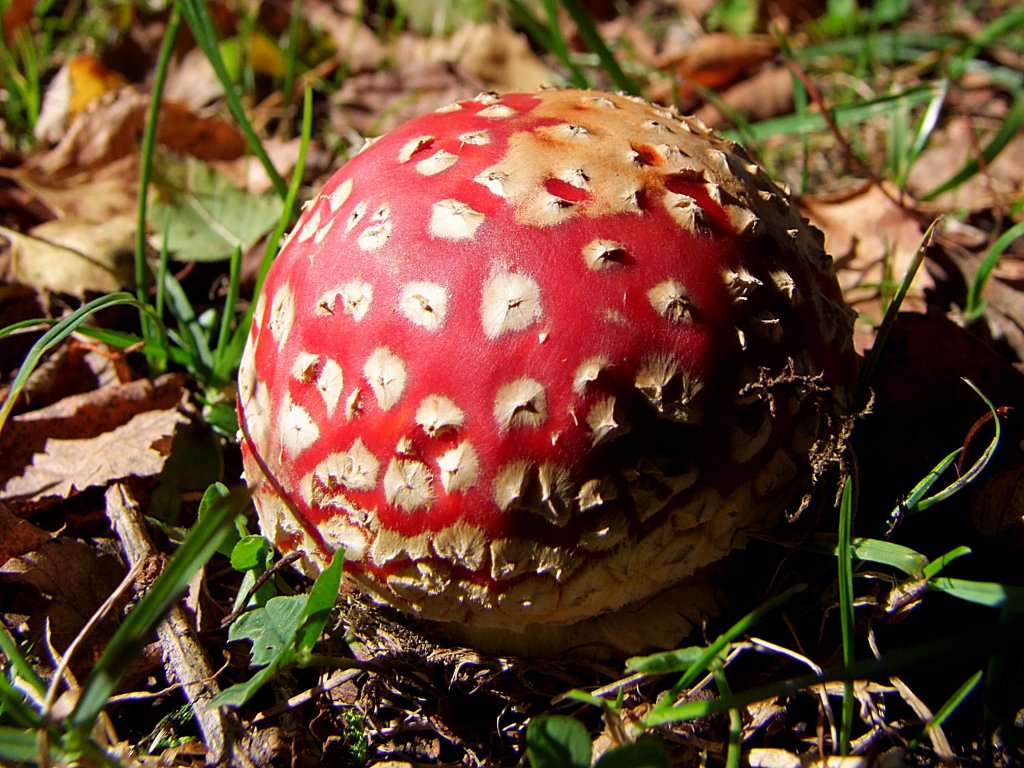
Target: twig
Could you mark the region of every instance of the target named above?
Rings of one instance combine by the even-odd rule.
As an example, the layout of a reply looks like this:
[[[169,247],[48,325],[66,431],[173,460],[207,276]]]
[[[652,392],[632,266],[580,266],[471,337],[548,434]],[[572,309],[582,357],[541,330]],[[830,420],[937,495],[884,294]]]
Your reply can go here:
[[[192,707],[213,763],[252,768],[268,764],[269,758],[262,753],[266,750],[253,735],[246,732],[236,715],[231,710],[209,707],[209,701],[220,692],[214,673],[187,614],[181,605],[176,605],[157,629],[171,678],[179,681]],[[132,565],[144,562],[158,554],[149,537],[138,504],[127,487],[117,482],[106,493],[106,512],[121,542],[128,560]]]

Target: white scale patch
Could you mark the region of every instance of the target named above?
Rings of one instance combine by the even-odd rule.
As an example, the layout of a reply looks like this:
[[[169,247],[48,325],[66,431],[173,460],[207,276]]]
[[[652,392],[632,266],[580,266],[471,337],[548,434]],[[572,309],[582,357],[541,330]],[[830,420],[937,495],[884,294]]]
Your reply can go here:
[[[336,219],[332,217],[325,222],[316,232],[313,239],[314,244],[319,245],[324,241],[334,225]],[[311,260],[313,254],[311,251]]]
[[[406,285],[402,292],[399,304],[401,312],[412,322],[430,331],[438,331],[443,325],[447,314],[449,297],[445,288],[437,283],[425,282],[414,282]]]
[[[506,197],[505,185],[507,184],[509,178],[508,174],[503,172],[492,169],[486,169],[474,178],[473,180],[485,187],[495,195],[502,198]]]
[[[463,426],[465,418],[463,410],[449,398],[434,394],[424,398],[417,410],[415,417],[416,422],[421,426],[428,436],[432,438]]]
[[[301,351],[297,356],[291,368],[291,375],[298,381],[304,383],[309,383],[316,377],[319,366],[319,356],[313,353],[306,351]]]
[[[478,146],[484,146],[490,144],[492,140],[490,132],[483,129],[460,134],[458,138],[462,144]]]
[[[508,118],[518,113],[514,108],[502,104],[493,104],[480,110],[477,114],[482,117],[496,119]]]
[[[369,251],[380,249],[386,243],[392,234],[393,226],[391,220],[391,207],[385,203],[380,206],[369,219],[368,226],[358,235],[357,242],[361,249]]]
[[[438,458],[437,463],[440,469],[441,484],[447,493],[465,492],[477,483],[480,473],[479,459],[475,450],[469,442],[462,442]]]
[[[513,272],[501,271],[492,274],[484,284],[481,305],[481,318],[484,331],[488,338],[494,339],[506,333],[521,330],[531,325],[541,317],[542,311],[539,286],[531,277]]]
[[[270,312],[270,318],[267,324],[268,329],[274,337],[279,349],[284,346],[290,334],[295,318],[295,305],[294,296],[289,286],[285,284],[276,293],[271,303]]]
[[[316,209],[301,228],[296,238],[297,242],[305,242],[312,238],[320,226],[320,210]]]
[[[293,459],[315,443],[319,436],[319,429],[306,409],[294,401],[290,395],[286,395],[279,413],[279,432],[281,444],[284,452]]]
[[[400,150],[396,158],[398,163],[403,164],[409,161],[417,152],[431,144],[435,140],[435,136],[424,135],[412,139],[405,143]]]
[[[349,450],[331,454],[318,464],[315,474],[330,490],[340,487],[355,491],[369,491],[374,489],[377,483],[380,462],[366,447],[360,438],[356,438]]]
[[[383,484],[387,502],[401,508],[407,512],[413,512],[419,509],[432,506],[434,499],[431,474],[428,467],[420,461],[406,459],[392,458],[385,473]]]
[[[649,301],[657,313],[672,323],[680,324],[692,322],[695,305],[683,285],[675,280],[671,279],[657,284],[646,293]]]
[[[334,359],[327,358],[321,367],[316,380],[317,387],[320,392],[325,404],[328,417],[332,416],[340,400],[344,384],[343,372],[341,367]]]
[[[472,239],[485,218],[484,214],[475,210],[463,202],[453,199],[445,199],[433,204],[429,226],[429,231],[431,235],[438,238],[457,241]]]
[[[626,254],[623,244],[612,240],[599,238],[592,241],[582,248],[582,254],[585,262],[590,269],[600,270],[622,265],[622,261]]]
[[[353,187],[353,182],[352,178],[347,178],[331,193],[326,198],[330,207],[332,214],[337,212],[340,207],[346,202],[351,194]]]
[[[407,372],[405,364],[401,358],[385,347],[377,347],[370,356],[365,365],[363,371],[381,409],[387,411],[397,403],[404,391],[407,381]]]
[[[684,229],[691,232],[707,224],[707,214],[694,197],[683,194],[667,191],[663,198],[666,209],[673,219]]]
[[[441,150],[428,157],[418,162],[415,167],[417,172],[424,176],[434,176],[446,170],[454,165],[458,162],[458,156],[445,150]]]
[[[353,209],[350,213],[346,221],[345,232],[348,233],[365,217],[368,209],[367,203],[364,201],[360,201]]]
[[[523,377],[502,386],[496,394],[493,407],[493,415],[502,431],[515,427],[535,427],[543,423],[547,415],[546,394],[543,386],[537,380],[527,377]]]
[[[341,290],[340,295],[342,299],[342,308],[345,313],[351,315],[355,321],[359,322],[365,317],[370,308],[373,297],[373,286],[363,280],[354,280],[344,285]]]

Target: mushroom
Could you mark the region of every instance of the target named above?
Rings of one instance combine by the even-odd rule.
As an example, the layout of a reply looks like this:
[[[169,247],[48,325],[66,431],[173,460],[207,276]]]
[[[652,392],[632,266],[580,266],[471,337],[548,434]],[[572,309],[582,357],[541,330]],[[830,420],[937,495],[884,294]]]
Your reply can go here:
[[[263,531],[283,550],[295,550],[314,574],[343,549],[347,572],[371,597],[442,626],[457,640],[494,652],[551,653],[595,641],[628,652],[674,644],[715,605],[707,567],[744,543],[749,532],[775,524],[809,495],[825,445],[834,444],[856,373],[851,312],[843,302],[821,235],[800,217],[785,194],[738,146],[717,137],[701,122],[632,97],[576,90],[551,90],[535,93],[484,94],[412,120],[366,146],[336,173],[308,205],[266,279],[241,367],[238,400],[244,463]]]

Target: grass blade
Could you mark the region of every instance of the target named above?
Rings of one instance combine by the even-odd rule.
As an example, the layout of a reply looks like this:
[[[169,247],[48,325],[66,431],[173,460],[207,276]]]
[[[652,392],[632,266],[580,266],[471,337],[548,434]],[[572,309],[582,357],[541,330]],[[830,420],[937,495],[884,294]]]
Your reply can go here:
[[[197,42],[224,88],[226,103],[246,138],[249,147],[266,171],[278,195],[283,199],[287,197],[288,186],[278,172],[251,124],[246,113],[220,51],[211,18],[203,0],[178,0],[178,4]]]
[[[963,316],[964,322],[968,325],[980,319],[984,311],[986,303],[981,297],[985,287],[1000,258],[1005,250],[1014,242],[1024,235],[1024,222],[1019,222],[1001,234],[993,244],[980,265],[968,289]]]
[[[242,513],[249,502],[248,492],[243,488],[228,489],[218,485],[210,488],[204,497],[198,520],[147,593],[127,616],[96,663],[84,685],[77,703],[69,718],[69,723],[73,728],[85,731],[91,728],[115,689],[121,677],[129,668],[165,614],[185,590],[193,576],[217,550],[224,538],[230,533],[236,516]]]
[[[853,518],[856,508],[856,496],[855,475],[850,475],[844,484],[840,507],[837,554],[839,603],[843,658],[844,666],[849,667],[854,663],[854,604],[852,537]],[[840,736],[838,746],[840,754],[844,755],[848,753],[852,734],[855,700],[852,680],[845,680],[841,714]]]
[[[149,286],[148,281],[149,270],[146,261],[146,244],[148,196],[162,95],[180,23],[180,12],[178,6],[172,6],[158,58],[141,145],[135,245],[135,265],[136,297],[140,303],[147,303]],[[142,336],[149,342],[154,342],[156,332],[151,319],[144,315],[141,319]],[[153,355],[148,360],[151,372],[159,372],[166,367],[166,360]]]
[[[604,70],[611,80],[617,90],[623,91],[634,95],[639,92],[636,85],[623,71],[609,48],[597,30],[591,17],[585,6],[578,0],[561,0],[562,5],[572,18],[583,41],[592,52],[596,54],[601,63]]]
[[[982,163],[987,168],[1003,149],[1024,130],[1024,93],[1016,93],[1009,112],[1001,124],[999,129],[986,146],[981,150],[980,157],[973,157],[949,179],[921,197],[922,201],[929,201],[959,186],[981,171]]]
[[[137,301],[135,297],[126,292],[117,292],[92,300],[67,317],[59,321],[38,340],[29,350],[0,408],[0,430],[1,432],[17,399],[31,374],[46,353],[65,339],[94,314],[104,309],[118,305],[129,305],[137,307],[142,312],[147,312],[149,308]],[[24,326],[23,322],[0,331],[1,338]]]

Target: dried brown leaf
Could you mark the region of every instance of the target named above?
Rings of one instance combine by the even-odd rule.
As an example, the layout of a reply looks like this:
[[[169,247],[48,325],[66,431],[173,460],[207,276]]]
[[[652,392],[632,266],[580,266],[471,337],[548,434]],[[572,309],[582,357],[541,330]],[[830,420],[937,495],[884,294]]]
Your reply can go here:
[[[1017,135],[992,162],[966,182],[928,202],[929,209],[940,211],[982,211],[995,206],[1004,207],[1021,198],[1024,193],[1024,135]],[[929,148],[922,153],[911,171],[908,181],[908,190],[915,195],[925,195],[945,182],[973,157],[978,157],[986,141],[986,135],[977,136],[978,122],[966,117],[959,117],[949,121],[947,125],[933,136]]]
[[[0,435],[0,499],[16,507],[31,507],[72,496],[89,487],[102,486],[118,478],[154,476],[162,470],[175,432],[186,419],[179,407],[186,396],[181,375],[165,375],[153,381],[145,380],[102,388],[89,393],[67,397],[50,406],[12,418]]]
[[[847,299],[859,312],[877,322],[881,320],[883,309],[880,300],[880,285],[887,284],[893,286],[901,280],[922,242],[923,230],[917,217],[910,211],[896,204],[890,195],[876,185],[865,184],[850,192],[828,197],[804,197],[799,202],[801,209],[814,225],[824,232],[826,249],[836,260],[840,281]],[[924,305],[923,294],[934,282],[923,268],[918,273],[912,285],[905,307],[920,309]]]
[[[776,66],[763,69],[727,89],[721,96],[725,107],[744,116],[748,121],[764,120],[788,113],[792,110],[793,102],[792,74],[785,67]],[[696,115],[710,125],[718,125],[729,121],[717,104],[707,103],[697,110]]]
[[[682,80],[680,95],[685,96],[693,94],[685,83],[692,83],[709,89],[718,90],[738,81],[757,67],[773,58],[777,51],[777,43],[770,35],[737,36],[725,33],[713,33],[697,38],[681,55],[665,57],[659,62],[662,68],[674,70],[676,75]]]
[[[0,530],[4,533],[0,538],[0,566],[4,565],[10,558],[20,556],[34,551],[50,540],[53,535],[33,525],[28,521],[15,515],[7,505],[0,503]]]
[[[13,558],[0,568],[0,585],[11,593],[17,592],[12,599],[11,612],[28,616],[29,631],[38,636],[47,624],[53,645],[59,651],[65,650],[88,620],[117,587],[123,577],[124,567],[113,543],[107,539],[87,542],[68,538],[55,538],[23,557]],[[116,610],[88,636],[75,659],[79,671],[92,660],[116,629]]]
[[[533,90],[553,84],[554,80],[551,72],[532,51],[526,37],[504,25],[493,23],[472,23],[464,25],[449,38],[433,38],[423,42],[425,58],[453,65],[469,79],[476,80],[486,89],[499,91],[520,90]]]
[[[116,291],[131,283],[132,267],[131,249],[135,230],[134,220],[126,214],[98,223],[72,219],[54,220],[43,223],[26,233],[20,233],[0,226],[0,236],[10,241],[9,280],[44,291],[81,296],[88,292],[105,293]]]
[[[125,157],[135,156],[142,135],[149,103],[149,95],[129,86],[107,94],[79,115],[72,123],[61,141],[51,150],[30,159],[29,165],[40,174],[50,177],[64,177],[106,165]],[[199,116],[181,104],[165,101],[161,106],[156,138],[160,145],[178,153],[191,155],[206,161],[238,158],[246,152],[245,139],[234,126],[220,118]]]

